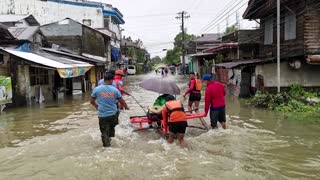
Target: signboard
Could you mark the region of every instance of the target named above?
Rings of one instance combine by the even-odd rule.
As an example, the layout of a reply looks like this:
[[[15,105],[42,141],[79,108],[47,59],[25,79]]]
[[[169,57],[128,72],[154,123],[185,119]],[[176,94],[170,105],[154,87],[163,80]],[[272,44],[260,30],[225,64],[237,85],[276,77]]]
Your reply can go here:
[[[57,69],[59,74],[61,78],[71,78],[81,76],[85,74],[91,67],[74,67],[76,68],[71,68]]]
[[[0,105],[9,104],[7,103],[12,103],[12,90],[11,77],[0,76]]]

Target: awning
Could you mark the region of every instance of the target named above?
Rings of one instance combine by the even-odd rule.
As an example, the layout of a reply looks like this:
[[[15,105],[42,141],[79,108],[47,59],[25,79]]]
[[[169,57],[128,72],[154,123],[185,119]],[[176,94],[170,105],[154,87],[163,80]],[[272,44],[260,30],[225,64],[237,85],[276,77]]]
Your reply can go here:
[[[191,57],[199,57],[206,56],[215,55],[212,53],[198,53],[196,54],[192,54]]]
[[[34,53],[23,52],[15,50],[12,50],[1,48],[0,49],[12,55],[16,56],[33,63],[47,67],[51,67],[56,69],[58,72],[61,78],[69,78],[81,76],[85,74],[93,65],[86,63],[69,59],[65,58],[60,58],[60,61],[55,60],[51,59],[38,55]]]
[[[228,69],[234,68],[239,66],[248,65],[257,64],[271,62],[272,59],[262,59],[264,60],[258,59],[255,59],[251,60],[243,60],[235,62],[222,63],[213,65],[214,66],[220,67],[224,67]]]

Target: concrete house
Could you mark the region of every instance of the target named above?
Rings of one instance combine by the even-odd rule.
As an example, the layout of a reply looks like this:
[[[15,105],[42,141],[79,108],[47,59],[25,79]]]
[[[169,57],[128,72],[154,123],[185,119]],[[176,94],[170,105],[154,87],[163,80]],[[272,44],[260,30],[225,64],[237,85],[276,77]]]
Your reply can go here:
[[[23,14],[32,14],[40,23],[42,25],[48,24],[59,21],[63,19],[68,18],[72,19],[89,27],[97,29],[102,32],[109,35],[111,38],[111,46],[110,51],[114,54],[118,54],[118,58],[109,57],[110,60],[117,61],[119,58],[121,35],[121,30],[120,25],[124,24],[123,14],[116,8],[109,4],[102,3],[98,2],[94,2],[73,0],[29,0],[25,1],[19,0],[4,0],[0,5],[0,14],[16,15]]]
[[[109,35],[85,25],[78,22],[67,17],[66,19],[53,23],[41,26],[42,31],[50,42],[69,49],[72,51],[77,53],[77,55],[83,56],[100,61],[104,65],[97,66],[93,69],[97,75],[95,82],[102,78],[106,68],[111,65],[111,46],[110,44],[111,38]]]

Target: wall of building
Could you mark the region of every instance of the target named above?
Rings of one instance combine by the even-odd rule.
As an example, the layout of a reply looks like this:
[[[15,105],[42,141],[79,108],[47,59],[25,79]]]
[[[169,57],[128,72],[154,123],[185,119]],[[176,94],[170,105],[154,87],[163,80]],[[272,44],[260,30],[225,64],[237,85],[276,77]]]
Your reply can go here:
[[[82,25],[78,23],[73,21],[73,20],[66,19],[64,20],[59,22],[46,25],[41,27],[41,30],[45,36],[51,37],[52,36],[82,36]]]
[[[99,33],[94,32],[90,29],[88,28],[83,28],[82,47],[82,53],[84,53],[102,57],[105,57],[106,55],[107,50],[106,48],[104,36]]]
[[[292,69],[289,65],[288,62],[282,62],[281,65],[281,86],[283,87],[287,87],[293,84],[297,83],[303,85],[301,86],[310,87],[320,87],[320,82],[318,78],[316,77],[320,77],[320,67],[315,65],[302,64],[301,68],[297,70]],[[264,80],[264,86],[267,87],[277,87],[277,65],[278,64],[274,63],[273,64],[269,64],[259,65],[256,66],[256,75],[262,75]]]
[[[0,7],[0,14],[33,14],[38,21],[41,25],[50,23],[58,21],[64,19],[68,17],[73,19],[79,22],[83,23],[83,20],[91,20],[91,27],[96,28],[102,28],[104,24],[103,23],[103,19],[102,8],[97,5],[86,5],[89,3],[77,2],[66,3],[66,1],[50,0],[46,1],[34,0],[1,0]]]

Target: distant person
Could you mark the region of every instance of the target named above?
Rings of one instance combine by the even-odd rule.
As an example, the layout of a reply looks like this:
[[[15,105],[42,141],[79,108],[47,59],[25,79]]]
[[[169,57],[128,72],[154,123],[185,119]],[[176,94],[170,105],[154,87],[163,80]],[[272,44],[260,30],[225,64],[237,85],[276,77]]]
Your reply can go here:
[[[172,144],[174,140],[174,136],[177,135],[177,138],[181,147],[187,147],[187,145],[185,141],[184,140],[184,136],[187,126],[188,126],[187,121],[187,117],[184,110],[183,106],[181,102],[176,100],[174,96],[170,95],[166,97],[166,103],[162,110],[162,116],[163,118],[162,123],[166,129],[167,125],[169,129],[169,134],[168,143]]]
[[[171,74],[174,75],[175,75],[175,71],[173,67],[171,70]]]
[[[118,113],[117,102],[121,103],[121,105],[126,108],[125,109],[129,110],[129,109],[126,103],[122,98],[120,91],[116,89],[116,88],[112,86],[112,82],[114,78],[114,75],[110,73],[107,73],[104,78],[105,81],[104,84],[95,88],[92,93],[90,102],[98,111],[99,125],[101,133],[101,137],[102,141],[104,147],[108,147],[112,145],[110,144],[111,140],[111,137],[115,137],[115,127],[118,123]]]
[[[159,71],[155,70],[156,76],[158,72]]]
[[[217,122],[218,122],[222,125],[223,129],[226,129],[226,117],[225,100],[226,92],[223,84],[220,83],[212,80],[212,76],[209,74],[207,74],[203,76],[203,82],[208,85],[207,86],[205,93],[205,116],[207,116],[210,107],[210,118],[211,126],[213,129],[218,128]]]
[[[166,68],[164,69],[165,73],[165,76],[169,75],[168,74],[168,69]]]
[[[162,67],[161,72],[162,77],[164,77],[164,73],[165,73],[163,68]]]
[[[195,77],[195,73],[194,72],[190,72],[189,75],[190,80],[189,84],[189,88],[184,95],[184,99],[186,99],[186,97],[189,93],[188,110],[191,111],[192,111],[193,105],[194,103],[194,111],[197,112],[198,112],[200,102],[201,98],[201,94],[202,84],[200,79],[196,79]]]

